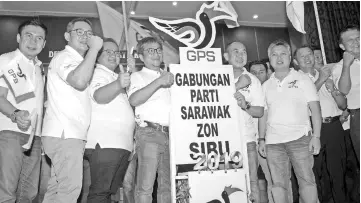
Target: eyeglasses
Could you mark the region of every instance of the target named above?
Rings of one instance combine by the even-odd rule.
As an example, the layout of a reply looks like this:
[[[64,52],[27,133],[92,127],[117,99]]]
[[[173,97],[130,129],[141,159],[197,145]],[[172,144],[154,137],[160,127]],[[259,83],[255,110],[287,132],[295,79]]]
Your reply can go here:
[[[115,51],[107,49],[108,50],[103,50],[104,53],[105,51],[107,55],[110,56],[115,55],[116,57],[120,57],[120,51]]]
[[[79,29],[75,29],[67,32],[69,32],[69,33],[73,31],[75,31],[78,36],[84,36],[82,35],[86,34],[86,36],[90,38],[91,37],[94,35],[92,31],[88,30],[90,31],[86,31],[82,29],[78,28]]]
[[[153,48],[149,48],[143,51],[147,51],[150,55],[154,55],[156,51],[157,53],[158,54],[162,54],[163,52],[164,51],[160,48],[155,49]]]
[[[43,37],[34,35],[31,33],[26,33],[22,35],[22,38],[27,41],[29,41],[33,40],[37,43],[40,42],[40,43],[44,42],[45,39]]]

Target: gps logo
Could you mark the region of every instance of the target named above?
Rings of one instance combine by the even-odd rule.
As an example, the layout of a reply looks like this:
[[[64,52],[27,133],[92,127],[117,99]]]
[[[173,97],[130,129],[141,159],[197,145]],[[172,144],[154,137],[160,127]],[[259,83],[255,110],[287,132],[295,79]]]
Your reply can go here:
[[[208,62],[214,62],[215,60],[215,53],[214,51],[210,51],[194,50],[191,50],[187,51],[187,59],[190,61],[204,61],[205,58]]]

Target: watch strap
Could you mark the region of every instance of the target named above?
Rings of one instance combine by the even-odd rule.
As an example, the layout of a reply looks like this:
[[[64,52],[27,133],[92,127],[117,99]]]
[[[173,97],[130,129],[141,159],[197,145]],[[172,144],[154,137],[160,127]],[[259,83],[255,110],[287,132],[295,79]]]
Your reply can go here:
[[[11,121],[15,123],[16,121],[16,113],[20,112],[22,110],[16,109],[14,111],[10,116]]]

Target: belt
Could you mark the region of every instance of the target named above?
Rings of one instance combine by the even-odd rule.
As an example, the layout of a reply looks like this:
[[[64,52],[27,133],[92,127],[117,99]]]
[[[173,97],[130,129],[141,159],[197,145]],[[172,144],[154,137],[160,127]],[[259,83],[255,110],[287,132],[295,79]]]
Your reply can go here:
[[[332,117],[326,117],[322,118],[322,123],[331,123],[336,121],[339,120],[340,116],[336,116]]]
[[[360,108],[356,108],[358,109],[349,109],[350,111],[350,113],[356,113],[360,111]]]
[[[163,126],[159,124],[150,122],[148,121],[144,121],[147,125],[147,126],[155,129],[155,130],[167,133],[169,133],[169,127],[167,126]]]

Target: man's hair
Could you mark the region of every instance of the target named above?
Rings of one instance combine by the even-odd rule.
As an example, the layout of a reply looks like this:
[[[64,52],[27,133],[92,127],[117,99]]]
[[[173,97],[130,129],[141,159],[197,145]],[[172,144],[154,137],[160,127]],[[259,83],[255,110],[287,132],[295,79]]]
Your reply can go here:
[[[300,47],[296,48],[295,52],[294,50],[293,58],[296,59],[296,56],[299,50],[303,48],[309,48],[312,52],[313,54],[314,50],[308,45],[303,45]]]
[[[247,49],[245,45],[241,42],[236,40],[237,41],[232,41],[227,44],[226,44],[225,48],[225,52],[228,52],[229,47],[234,43],[238,43],[236,42],[243,44],[243,46]]]
[[[66,32],[69,32],[73,30],[74,26],[75,23],[78,22],[84,22],[90,25],[91,27],[92,25],[92,24],[88,19],[80,17],[81,18],[76,18],[70,21],[67,25]]]
[[[264,62],[258,60],[254,61],[250,62],[250,63],[248,67],[248,71],[250,72],[252,66],[255,65],[263,65],[264,66],[266,71],[268,71],[268,67],[267,64],[264,63]]]
[[[18,28],[18,33],[20,36],[22,31],[26,26],[33,25],[31,26],[36,26],[40,27],[44,30],[45,34],[45,39],[48,33],[47,27],[43,23],[36,19],[32,19],[34,20],[29,20],[22,23]]]
[[[286,47],[289,52],[290,56],[291,54],[291,48],[289,44],[284,40],[280,39],[273,41],[269,46],[267,51],[268,55],[268,57],[270,57],[270,53],[272,49],[276,46],[282,46]]]
[[[351,30],[355,30],[360,31],[360,29],[359,25],[354,24],[350,24],[346,26],[339,32],[339,42],[341,45],[342,41],[342,34],[346,32]]]
[[[107,42],[111,42],[117,45],[118,49],[119,47],[119,46],[117,42],[112,38],[103,38],[103,44],[102,48],[98,51],[97,57],[97,61],[98,59],[104,50],[104,43]]]
[[[159,44],[161,49],[163,49],[162,44],[162,42],[161,42],[157,39],[153,37],[148,37],[144,38],[138,42],[137,47],[137,53],[143,55],[144,49],[144,45],[146,44],[157,43]]]
[[[320,50],[321,52],[321,47],[319,46],[311,46],[311,48],[313,51],[313,52],[317,50]]]

